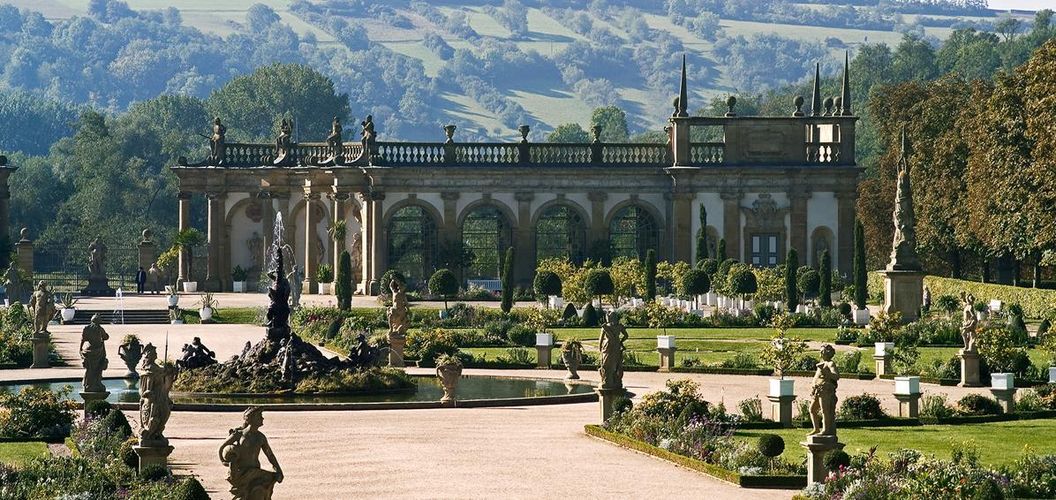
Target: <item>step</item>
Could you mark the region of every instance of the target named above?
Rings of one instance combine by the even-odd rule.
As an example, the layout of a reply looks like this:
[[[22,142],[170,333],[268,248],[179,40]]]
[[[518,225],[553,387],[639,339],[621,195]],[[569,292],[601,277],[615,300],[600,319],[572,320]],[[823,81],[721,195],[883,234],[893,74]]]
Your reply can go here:
[[[169,313],[167,309],[153,310],[135,309],[123,311],[123,324],[169,324]],[[78,309],[73,320],[65,324],[80,325],[85,325],[89,323],[93,315],[100,314],[101,324],[114,324],[121,323],[121,321],[115,321],[115,318],[121,318],[122,314],[111,310],[82,310]]]

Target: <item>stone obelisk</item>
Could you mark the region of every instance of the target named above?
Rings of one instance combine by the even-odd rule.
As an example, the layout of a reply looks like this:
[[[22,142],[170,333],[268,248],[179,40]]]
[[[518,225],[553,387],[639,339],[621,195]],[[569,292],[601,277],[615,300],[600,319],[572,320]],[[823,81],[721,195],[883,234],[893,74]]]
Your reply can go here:
[[[916,251],[915,222],[909,164],[907,139],[904,126],[901,132],[901,152],[898,164],[895,204],[893,215],[894,227],[894,235],[890,260],[884,272],[885,278],[885,297],[883,309],[886,313],[900,312],[904,322],[919,320],[921,306],[923,301],[923,271]]]

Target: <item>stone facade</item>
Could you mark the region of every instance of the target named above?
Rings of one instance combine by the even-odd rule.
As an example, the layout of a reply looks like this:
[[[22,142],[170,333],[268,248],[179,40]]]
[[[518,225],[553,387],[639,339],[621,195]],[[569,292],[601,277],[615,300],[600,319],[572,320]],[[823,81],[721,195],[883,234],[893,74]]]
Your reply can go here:
[[[516,247],[515,281],[522,286],[530,285],[537,259],[562,254],[579,261],[601,248],[613,254],[644,257],[646,248],[655,248],[660,259],[692,261],[699,227],[698,206],[706,206],[710,247],[724,237],[729,258],[761,265],[779,264],[791,246],[813,264],[821,250],[829,249],[836,269],[849,274],[858,175],[854,147],[856,117],[826,100],[827,108],[802,113],[802,98],[788,117],[739,117],[731,98],[729,113],[722,117],[690,117],[683,100],[670,120],[668,144],[615,144],[598,141],[581,144],[532,143],[526,126],[518,143],[458,143],[453,126],[445,127],[447,142],[417,143],[376,141],[373,122],[366,122],[362,141],[342,143],[344,153],[335,160],[328,143],[295,143],[281,160],[272,144],[213,144],[214,155],[199,163],[184,163],[172,169],[180,179],[181,229],[186,228],[189,193],[205,193],[208,199],[209,275],[213,288],[229,289],[234,265],[253,270],[255,261],[248,244],[259,233],[263,250],[269,243],[276,214],[282,212],[289,241],[306,271],[306,291],[316,292],[315,270],[322,261],[333,264],[340,249],[353,250],[360,291],[376,292],[376,282],[387,269],[406,264],[413,279],[427,279],[453,249],[469,244],[479,260],[501,255],[507,245]],[[333,243],[326,230],[337,220],[347,221],[346,241]],[[462,278],[498,278],[496,265],[466,271]]]

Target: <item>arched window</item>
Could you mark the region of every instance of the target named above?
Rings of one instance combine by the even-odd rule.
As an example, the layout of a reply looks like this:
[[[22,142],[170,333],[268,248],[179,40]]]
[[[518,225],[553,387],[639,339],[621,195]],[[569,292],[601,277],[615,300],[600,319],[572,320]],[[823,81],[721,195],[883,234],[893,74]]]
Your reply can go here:
[[[501,274],[501,262],[512,240],[511,235],[511,228],[508,220],[497,207],[486,205],[474,209],[463,219],[462,232],[463,248],[472,254],[472,261],[466,269],[466,279],[498,279]]]
[[[610,243],[612,258],[623,257],[644,259],[647,250],[653,249],[659,252],[659,229],[653,216],[640,206],[634,205],[629,205],[615,214],[610,223]]]
[[[388,222],[388,268],[401,271],[408,280],[427,280],[434,270],[437,248],[437,234],[435,220],[420,206],[413,205],[404,207],[396,211]]]
[[[582,264],[586,231],[583,219],[577,211],[566,205],[554,205],[541,214],[537,222],[536,229],[536,253],[537,261],[553,258],[567,259],[576,264]]]

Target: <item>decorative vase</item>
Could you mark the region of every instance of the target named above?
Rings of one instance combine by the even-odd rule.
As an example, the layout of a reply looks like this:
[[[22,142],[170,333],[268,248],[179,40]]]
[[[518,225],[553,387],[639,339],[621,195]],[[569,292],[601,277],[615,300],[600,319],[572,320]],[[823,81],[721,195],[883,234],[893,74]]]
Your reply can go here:
[[[577,372],[581,363],[582,357],[581,350],[577,348],[573,348],[568,350],[562,350],[562,360],[569,372],[567,379],[575,380],[580,379],[580,377]]]
[[[204,307],[199,310],[200,319],[204,322],[212,320],[213,315],[213,309],[210,307]]]
[[[769,396],[774,397],[785,397],[794,395],[794,379],[769,379]]]
[[[447,363],[436,367],[436,372],[444,392],[440,402],[443,403],[451,403],[455,401],[455,392],[464,367],[459,363]]]
[[[122,344],[119,348],[119,355],[126,365],[128,371],[125,376],[127,379],[138,379],[139,375],[136,369],[142,357],[142,352],[143,346],[137,339],[127,344]]]
[[[170,308],[175,307],[178,303],[179,299],[179,295],[178,295],[174,293],[167,296],[167,298],[168,304]]]
[[[62,322],[67,323],[71,322],[74,318],[76,314],[76,308],[61,308],[61,314]]]

